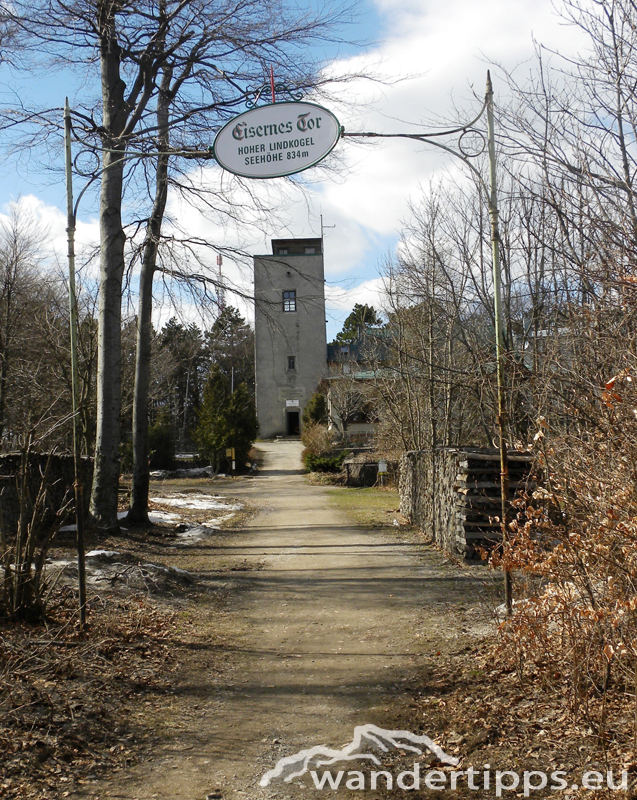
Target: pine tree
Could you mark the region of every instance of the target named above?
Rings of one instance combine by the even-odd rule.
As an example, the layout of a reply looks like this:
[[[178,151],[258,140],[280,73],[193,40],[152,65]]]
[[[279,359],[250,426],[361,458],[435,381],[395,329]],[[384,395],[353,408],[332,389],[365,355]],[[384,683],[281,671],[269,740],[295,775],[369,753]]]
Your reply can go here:
[[[371,326],[378,325],[382,322],[373,306],[363,305],[357,303],[352,311],[344,322],[342,330],[338,333],[335,341],[340,344],[345,344],[362,338],[366,326]]]
[[[326,425],[328,421],[328,407],[326,395],[321,392],[316,391],[312,396],[304,408],[302,416],[303,425],[307,426],[312,423]]]
[[[258,429],[254,401],[245,383],[241,383],[234,392],[230,393],[226,376],[219,367],[215,366],[211,371],[206,387],[195,436],[201,455],[210,460],[211,466],[217,471],[230,471],[231,459],[226,456],[226,450],[234,448],[237,472],[245,470],[249,452],[256,438]]]

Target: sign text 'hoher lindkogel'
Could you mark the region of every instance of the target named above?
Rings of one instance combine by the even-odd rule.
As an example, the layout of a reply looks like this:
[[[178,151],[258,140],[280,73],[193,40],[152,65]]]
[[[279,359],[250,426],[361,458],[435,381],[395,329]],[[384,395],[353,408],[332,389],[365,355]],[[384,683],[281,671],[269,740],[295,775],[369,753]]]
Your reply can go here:
[[[219,131],[214,142],[214,155],[219,164],[227,170],[239,176],[255,178],[270,178],[290,175],[315,165],[331,152],[339,138],[341,130],[339,122],[332,113],[314,103],[298,102],[282,102],[255,108],[234,118]]]

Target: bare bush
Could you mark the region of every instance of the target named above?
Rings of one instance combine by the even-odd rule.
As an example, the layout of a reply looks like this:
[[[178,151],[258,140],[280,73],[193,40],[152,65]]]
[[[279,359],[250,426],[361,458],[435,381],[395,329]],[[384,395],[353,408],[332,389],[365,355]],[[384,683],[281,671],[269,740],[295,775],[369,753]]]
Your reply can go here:
[[[637,429],[637,358],[634,335],[627,339],[617,336],[617,313],[586,314],[598,332],[584,349],[589,369],[572,349],[568,354],[563,343],[560,354],[561,372],[571,375],[568,385],[556,377],[551,392],[547,392],[546,404],[554,412],[550,418],[540,415],[534,441],[544,479],[541,487],[521,502],[525,523],[511,522],[511,536],[502,555],[507,567],[531,578],[511,620],[503,626],[501,654],[518,669],[523,680],[528,672],[538,672],[546,683],[568,687],[572,710],[585,713],[598,730],[605,726],[604,699],[609,690],[634,692],[637,667]],[[616,374],[596,383],[593,366],[602,363],[622,367]],[[631,315],[623,314],[621,330],[627,332]]]
[[[336,434],[325,425],[311,422],[304,426],[301,435],[301,439],[304,446],[303,455],[323,455],[331,453],[335,450],[336,444]]]
[[[54,535],[65,519],[71,506],[71,497],[59,508],[52,508],[49,498],[51,486],[50,474],[51,456],[47,460],[46,465],[39,475],[39,487],[35,496],[30,493],[34,475],[30,474],[37,468],[30,459],[31,449],[28,445],[22,453],[19,473],[16,478],[20,509],[16,530],[7,530],[0,512],[0,563],[4,578],[0,589],[0,617],[36,621],[42,619],[45,613],[48,589],[45,577],[45,562]]]

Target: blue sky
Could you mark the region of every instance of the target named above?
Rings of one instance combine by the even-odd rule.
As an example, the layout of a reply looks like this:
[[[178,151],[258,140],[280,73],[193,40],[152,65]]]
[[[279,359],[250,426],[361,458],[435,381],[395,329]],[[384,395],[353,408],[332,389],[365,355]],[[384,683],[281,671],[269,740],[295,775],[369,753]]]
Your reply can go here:
[[[550,0],[445,0],[367,0],[357,4],[357,23],[342,35],[371,43],[363,48],[343,45],[326,48],[316,55],[325,59],[330,75],[352,70],[372,71],[387,78],[385,85],[359,81],[347,85],[339,99],[337,90],[331,107],[347,130],[403,131],[427,128],[433,119],[454,121],[457,107],[467,109],[477,106],[473,94],[483,95],[488,60],[496,61],[511,69],[528,70],[533,51],[533,37],[550,47],[571,53],[577,46],[579,34],[561,23]],[[268,234],[246,229],[229,228],[172,198],[168,208],[176,220],[214,243],[243,246],[251,253],[269,252],[269,237],[318,235],[323,214],[328,308],[328,337],[332,339],[356,301],[382,306],[381,262],[395,249],[403,222],[409,217],[409,202],[417,202],[432,181],[457,176],[460,168],[451,159],[414,142],[385,141],[381,145],[362,147],[344,139],[337,147],[338,167],[331,174],[319,168],[303,173],[303,194],[282,178],[255,189],[283,219],[281,226]],[[17,169],[6,164],[0,172],[0,207],[25,195],[60,256],[64,253],[65,202],[60,150],[50,149],[48,166],[37,153],[30,154]],[[61,108],[66,93],[72,100],[82,88],[80,75],[69,73],[21,78],[5,66],[0,69],[4,100],[14,93]],[[88,197],[79,210],[79,245],[95,242],[97,234],[95,210]],[[230,283],[249,291],[249,273],[239,264],[224,263]],[[206,166],[192,178],[206,184],[230,180],[215,166]],[[158,311],[158,323],[173,313],[169,302]],[[243,313],[250,315],[248,304],[236,299]],[[496,101],[502,88],[495,80]],[[193,316],[186,303],[184,314]],[[82,184],[76,180],[76,195]]]

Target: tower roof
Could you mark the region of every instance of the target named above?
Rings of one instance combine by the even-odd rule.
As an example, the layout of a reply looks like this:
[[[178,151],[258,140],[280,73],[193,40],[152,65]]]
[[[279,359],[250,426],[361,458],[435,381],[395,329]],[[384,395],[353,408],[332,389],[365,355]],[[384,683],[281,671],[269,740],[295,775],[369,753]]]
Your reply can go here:
[[[274,255],[320,255],[322,252],[322,238],[302,238],[300,239],[272,239],[272,251]]]

